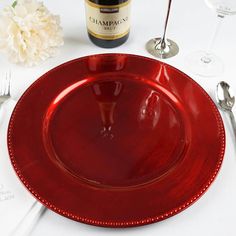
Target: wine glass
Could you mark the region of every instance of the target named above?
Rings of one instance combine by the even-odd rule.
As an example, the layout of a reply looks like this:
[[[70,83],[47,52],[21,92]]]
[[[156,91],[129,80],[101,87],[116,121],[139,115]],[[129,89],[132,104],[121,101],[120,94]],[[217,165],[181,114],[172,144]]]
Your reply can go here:
[[[169,17],[172,1],[173,0],[169,0],[168,5],[167,15],[166,18],[165,23],[163,36],[161,37],[152,39],[147,42],[146,46],[146,50],[152,55],[158,58],[165,59],[172,57],[178,54],[179,50],[179,48],[177,44],[172,40],[168,39],[166,39],[166,34]]]
[[[216,28],[209,45],[206,51],[198,51],[191,54],[187,57],[187,62],[188,66],[193,73],[203,76],[207,77],[211,77],[219,75],[223,73],[224,66],[223,63],[219,57],[212,52],[213,47],[219,31],[222,21],[226,16],[235,15],[236,13],[236,0],[205,0],[207,6],[215,11],[216,11],[217,17],[217,23]]]

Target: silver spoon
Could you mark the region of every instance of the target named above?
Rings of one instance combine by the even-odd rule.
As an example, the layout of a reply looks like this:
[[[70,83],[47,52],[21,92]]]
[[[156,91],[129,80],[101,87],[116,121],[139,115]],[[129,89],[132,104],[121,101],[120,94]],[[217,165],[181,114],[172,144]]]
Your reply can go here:
[[[216,93],[216,98],[219,108],[229,114],[233,129],[235,137],[236,139],[236,124],[234,115],[232,111],[233,107],[235,103],[235,98],[230,88],[229,84],[223,81],[222,80],[219,84],[218,82]]]

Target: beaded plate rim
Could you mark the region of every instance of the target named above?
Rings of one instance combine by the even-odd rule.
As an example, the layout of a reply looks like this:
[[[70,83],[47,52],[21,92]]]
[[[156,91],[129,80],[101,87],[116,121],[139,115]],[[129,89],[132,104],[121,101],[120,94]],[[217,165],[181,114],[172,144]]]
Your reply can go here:
[[[223,162],[225,150],[225,131],[223,121],[217,108],[212,99],[202,87],[188,75],[176,68],[163,62],[150,58],[143,56],[133,54],[111,53],[107,53],[101,54],[90,55],[75,59],[64,63],[55,67],[44,74],[38,79],[26,90],[17,103],[12,113],[9,123],[7,137],[7,141],[9,154],[12,165],[17,175],[21,181],[30,193],[39,201],[45,206],[50,209],[59,214],[76,221],[92,225],[106,227],[111,227],[118,228],[140,226],[164,220],[181,212],[187,208],[199,199],[207,190],[213,182],[218,174]],[[216,168],[215,168],[214,172],[205,185],[201,190],[187,201],[178,207],[161,215],[149,218],[141,219],[143,220],[129,221],[118,222],[112,221],[100,221],[78,216],[67,211],[59,208],[54,205],[47,200],[43,199],[39,195],[28,183],[23,176],[18,168],[16,163],[14,159],[14,155],[12,151],[11,137],[13,121],[18,109],[19,105],[21,101],[34,87],[39,81],[43,80],[46,75],[58,69],[59,67],[67,65],[76,61],[84,60],[85,58],[92,57],[105,56],[108,55],[121,56],[136,57],[143,58],[143,59],[162,64],[176,71],[186,77],[194,84],[198,87],[203,94],[209,101],[216,119],[221,144],[219,156]]]

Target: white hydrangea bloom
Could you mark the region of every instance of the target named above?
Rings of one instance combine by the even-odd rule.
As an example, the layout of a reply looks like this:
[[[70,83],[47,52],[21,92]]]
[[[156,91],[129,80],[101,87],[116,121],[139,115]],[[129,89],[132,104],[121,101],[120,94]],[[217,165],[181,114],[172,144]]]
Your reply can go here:
[[[35,0],[17,0],[17,4],[14,6],[7,6],[0,15],[0,51],[5,52],[9,57],[12,62],[31,66],[36,65],[41,62],[54,55],[57,51],[59,46],[63,45],[62,29],[60,26],[60,20],[59,16],[52,15],[42,2],[38,2]]]

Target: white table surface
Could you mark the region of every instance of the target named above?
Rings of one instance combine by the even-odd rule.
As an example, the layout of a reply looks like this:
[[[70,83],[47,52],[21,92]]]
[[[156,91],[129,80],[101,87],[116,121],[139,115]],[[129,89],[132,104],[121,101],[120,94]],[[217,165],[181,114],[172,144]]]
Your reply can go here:
[[[219,236],[223,235],[232,236],[236,235],[236,148],[233,133],[227,115],[223,114],[227,137],[226,153],[222,168],[216,180],[204,196],[189,208],[179,214],[164,221],[146,226],[128,229],[109,229],[90,226],[73,221],[56,214],[48,209],[40,219],[30,235],[35,236],[49,235],[66,236],[74,236],[78,235],[85,236],[101,235],[106,236],[142,235],[189,236],[209,235]],[[145,50],[145,42],[155,36],[159,36],[162,32],[165,13],[166,0],[133,0],[132,7],[132,30],[128,42],[120,47],[113,49],[104,49],[94,46],[88,39],[86,30],[85,21],[84,0],[57,1],[45,0],[43,1],[53,13],[60,15],[64,32],[65,43],[57,57],[53,58],[34,68],[26,68],[10,64],[4,55],[0,55],[0,74],[9,69],[12,71],[12,99],[5,104],[1,115],[5,125],[1,126],[2,131],[6,132],[8,120],[15,103],[13,99],[17,100],[29,85],[41,75],[50,69],[66,61],[86,55],[109,52],[118,52],[138,54],[150,57]],[[216,21],[216,15],[205,5],[204,0],[175,0],[173,5],[168,32],[168,36],[176,41],[180,48],[180,53],[176,57],[166,60],[166,62],[180,69],[191,76],[195,80],[213,97],[216,85],[220,80],[224,80],[231,84],[236,93],[236,16],[227,17],[224,21],[218,37],[215,44],[214,51],[224,62],[225,66],[224,74],[220,77],[206,78],[192,75],[185,63],[187,54],[200,49],[205,49],[213,33]],[[0,5],[0,11],[5,4],[9,4],[10,0],[1,0]]]

